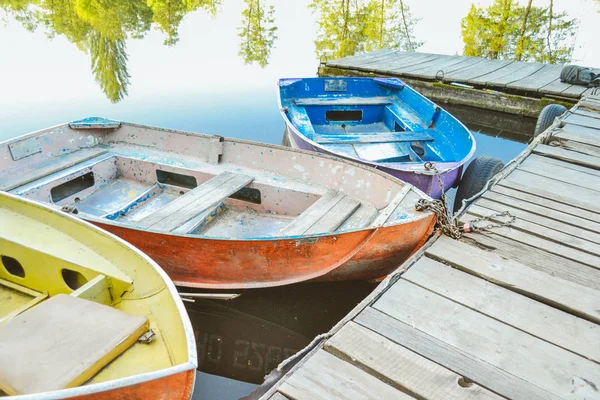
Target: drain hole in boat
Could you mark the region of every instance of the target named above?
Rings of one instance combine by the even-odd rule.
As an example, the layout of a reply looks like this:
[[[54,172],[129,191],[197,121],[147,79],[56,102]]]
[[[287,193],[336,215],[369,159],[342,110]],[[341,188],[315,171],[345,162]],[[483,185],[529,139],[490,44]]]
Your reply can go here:
[[[394,131],[397,132],[402,132],[406,130],[396,121],[394,121]]]
[[[363,116],[362,110],[330,110],[326,112],[326,121],[361,121]]]
[[[159,183],[161,183],[188,188],[193,188],[197,187],[197,181],[194,176],[186,175],[160,170],[156,170],[157,179]]]
[[[261,204],[261,193],[258,189],[250,188],[243,188],[238,191],[230,196],[230,198],[244,201],[257,204]]]
[[[62,275],[63,279],[67,286],[73,290],[76,290],[88,282],[86,278],[79,272],[73,270],[67,269],[62,269]]]
[[[94,186],[94,175],[92,171],[86,174],[73,179],[56,186],[50,190],[52,201],[57,202],[83,190]]]
[[[25,272],[24,269],[20,263],[15,259],[11,257],[3,255],[1,257],[2,263],[9,274],[22,278],[26,277],[25,276]]]

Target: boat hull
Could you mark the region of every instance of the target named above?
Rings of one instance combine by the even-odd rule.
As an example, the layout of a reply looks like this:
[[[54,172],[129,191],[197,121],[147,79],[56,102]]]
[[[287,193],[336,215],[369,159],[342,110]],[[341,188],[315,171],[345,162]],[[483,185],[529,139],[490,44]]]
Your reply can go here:
[[[420,247],[433,230],[436,217],[432,215],[403,224],[357,231],[298,238],[286,238],[266,240],[231,240],[171,235],[129,228],[112,224],[91,221],[100,227],[117,235],[134,245],[159,263],[177,285],[211,289],[240,289],[276,286],[311,280],[327,281],[350,280],[369,280],[381,278],[391,272]]]
[[[441,188],[436,175],[427,175],[410,171],[403,170],[396,168],[392,168],[375,163],[366,162],[363,160],[358,160],[365,164],[387,173],[418,188],[433,198],[441,198]],[[285,134],[291,147],[298,149],[312,151],[324,154],[346,158],[338,153],[330,151],[320,146],[314,145],[311,141],[301,134],[286,120],[286,129]],[[463,163],[454,163],[454,165],[447,168],[439,175],[445,192],[454,187],[458,186],[462,173]],[[357,161],[356,159],[348,158],[352,160]]]

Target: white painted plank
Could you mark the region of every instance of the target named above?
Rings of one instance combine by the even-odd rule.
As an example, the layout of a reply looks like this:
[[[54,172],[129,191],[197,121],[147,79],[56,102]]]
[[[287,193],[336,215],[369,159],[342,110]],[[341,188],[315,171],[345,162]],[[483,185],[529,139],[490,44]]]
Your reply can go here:
[[[600,325],[587,321],[501,287],[492,283],[428,258],[424,257],[411,267],[402,277],[407,280],[460,304],[542,339],[594,361],[600,361]]]
[[[466,383],[462,376],[451,371],[395,343],[381,335],[350,321],[336,334],[326,342],[325,349],[350,363],[355,365],[404,392],[409,393],[420,399],[500,399],[503,398],[473,383]]]
[[[397,390],[356,367],[330,354],[323,350],[319,350],[311,357],[279,387],[278,391],[295,400],[332,400],[336,399],[377,400],[385,400],[394,399],[403,400],[414,399],[410,396]]]
[[[295,100],[295,104],[300,107],[315,106],[344,106],[367,105],[385,105],[392,104],[392,100],[388,97],[320,97],[316,98],[300,98]]]
[[[375,303],[373,307],[427,334],[445,342],[486,362],[504,370],[560,397],[574,397],[573,392],[578,390],[572,379],[576,377],[596,385],[600,384],[600,365],[514,328],[419,287],[407,281],[401,280],[395,284]],[[600,393],[596,392],[591,398],[600,398]]]
[[[447,237],[442,237],[425,252],[428,256],[449,264],[459,269],[493,282],[516,292],[565,310],[592,321],[600,322],[600,292],[584,286],[537,271],[513,260],[503,258],[495,254]]]

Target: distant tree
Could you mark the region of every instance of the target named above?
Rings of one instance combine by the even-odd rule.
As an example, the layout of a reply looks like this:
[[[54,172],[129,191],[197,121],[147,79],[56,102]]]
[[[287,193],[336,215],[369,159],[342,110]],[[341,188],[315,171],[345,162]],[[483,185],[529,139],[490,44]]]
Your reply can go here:
[[[573,40],[576,30],[576,20],[567,18],[566,13],[554,13],[552,0],[549,7],[539,7],[532,5],[532,1],[528,1],[527,6],[521,6],[514,0],[494,0],[493,4],[485,9],[472,5],[470,11],[461,23],[464,46],[464,55],[484,57],[492,59],[502,59],[532,61],[551,63],[565,63],[570,61],[573,48]]]
[[[242,13],[242,23],[238,28],[238,35],[241,39],[238,53],[243,59],[246,64],[250,64],[256,62],[263,68],[267,65],[270,56],[271,50],[277,38],[275,34],[277,30],[274,17],[274,8],[271,4],[266,10],[261,4],[260,0],[244,0],[247,6]]]
[[[404,0],[313,0],[309,7],[318,15],[318,31],[315,43],[317,55],[325,54],[337,58],[353,55],[360,52],[376,50],[386,48],[397,48],[407,51],[414,51],[424,43],[415,39],[414,28],[419,19],[414,18]]]

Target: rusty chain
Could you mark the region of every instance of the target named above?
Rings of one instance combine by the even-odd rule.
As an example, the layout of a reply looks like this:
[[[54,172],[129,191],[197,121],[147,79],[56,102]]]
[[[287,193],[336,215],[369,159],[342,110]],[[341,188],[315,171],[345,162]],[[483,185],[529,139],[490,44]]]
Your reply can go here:
[[[464,233],[474,232],[487,230],[488,231],[493,228],[508,226],[515,222],[516,217],[511,214],[507,211],[495,213],[491,215],[478,218],[463,224],[459,224],[458,220],[449,210],[444,188],[440,173],[433,162],[425,162],[424,167],[426,170],[433,171],[437,179],[441,193],[440,200],[420,198],[414,207],[418,211],[422,211],[429,210],[435,213],[437,217],[436,230],[440,231],[444,234],[454,239],[460,239]],[[492,220],[498,217],[509,217],[509,220],[504,222],[493,222]],[[476,223],[488,220],[490,223],[485,226],[477,226]]]

